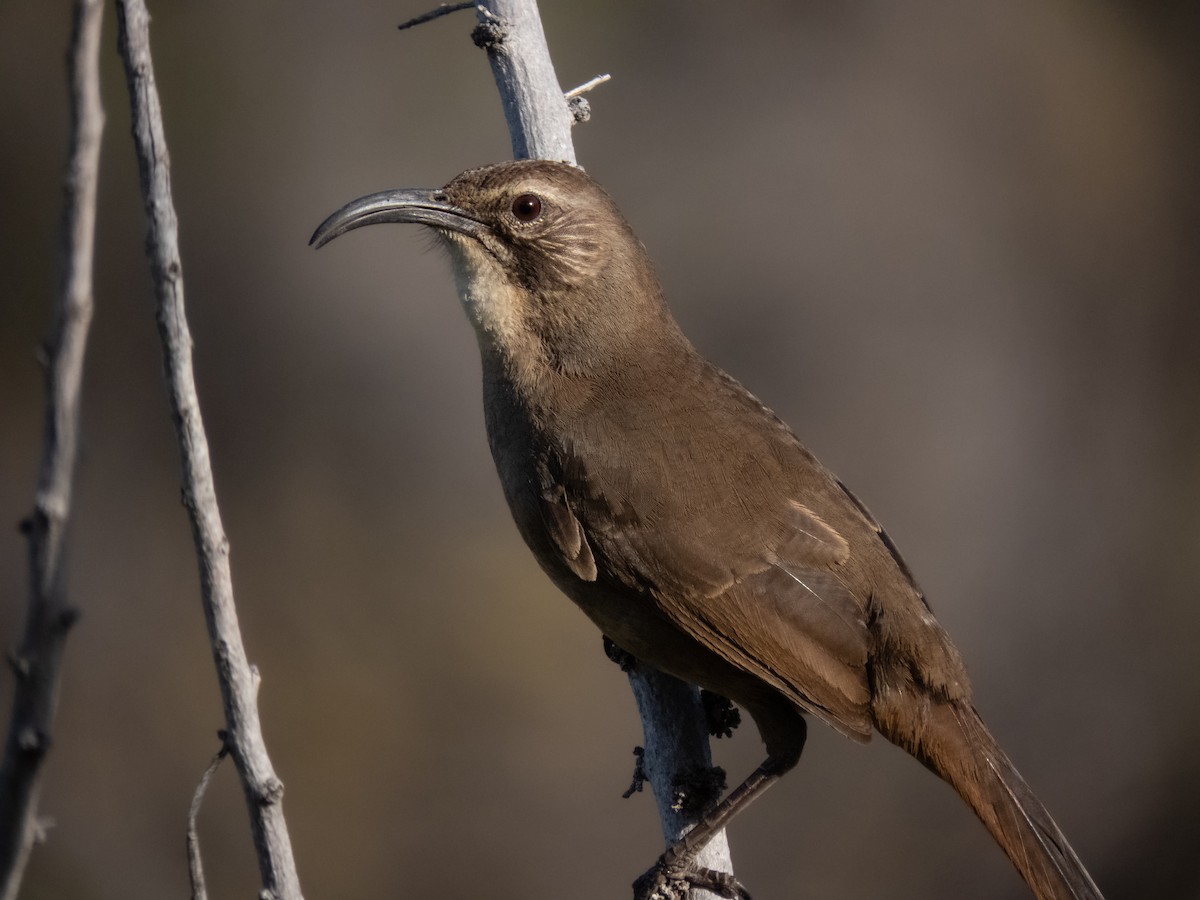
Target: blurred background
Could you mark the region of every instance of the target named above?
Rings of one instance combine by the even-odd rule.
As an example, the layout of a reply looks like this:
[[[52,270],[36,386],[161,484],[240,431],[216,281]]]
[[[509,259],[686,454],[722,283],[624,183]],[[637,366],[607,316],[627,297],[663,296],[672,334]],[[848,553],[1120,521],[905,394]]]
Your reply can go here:
[[[702,350],[761,395],[868,504],[898,542],[971,667],[979,709],[1112,898],[1200,898],[1200,660],[1200,177],[1200,10],[1188,2],[638,3],[542,3],[545,27],[564,89],[610,71],[575,139],[580,160],[615,196],[656,260],[677,317]],[[152,2],[154,58],[166,117],[197,370],[249,654],[264,676],[259,702],[307,897],[622,897],[661,849],[650,795],[623,800],[641,731],[624,676],[602,656],[600,636],[540,573],[511,525],[484,442],[474,338],[458,306],[443,258],[415,228],[366,228],[315,254],[305,244],[315,225],[350,198],[389,187],[440,185],[462,169],[511,156],[487,60],[470,42],[470,12],[399,33],[394,27],[433,3]],[[56,823],[31,862],[24,898],[185,897],[184,816],[222,724],[161,372],[125,88],[109,10],[103,76],[106,111],[94,317],[84,396],[84,441],[71,534],[70,595],[84,615],[70,639],[55,747],[47,765],[42,812]],[[949,789],[882,739],[863,749],[814,726],[802,765],[732,827],[737,872],[758,898],[1024,898],[1005,858]],[[30,509],[40,448],[43,391],[35,350],[48,332],[67,121],[64,68],[69,2],[0,4],[0,524],[0,645],[18,644],[26,595],[25,546],[14,525]],[[201,838],[213,897],[251,896],[259,887],[241,792],[226,766],[203,808]],[[714,751],[736,782],[760,760],[758,737],[748,725]]]

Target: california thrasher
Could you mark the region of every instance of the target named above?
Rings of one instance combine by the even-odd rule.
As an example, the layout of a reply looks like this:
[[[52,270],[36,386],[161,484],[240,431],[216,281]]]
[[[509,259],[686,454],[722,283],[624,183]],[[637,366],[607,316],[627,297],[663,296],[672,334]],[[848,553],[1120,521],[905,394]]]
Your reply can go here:
[[[610,197],[580,169],[561,163],[525,160],[467,171],[440,190],[393,190],[357,199],[329,217],[312,236],[317,247],[356,227],[402,221],[430,226],[449,251],[459,294],[477,333],[482,360],[486,425],[499,477],[519,531],[547,574],[616,644],[643,662],[734,700],[753,717],[767,749],[767,760],[666,853],[641,881],[662,885],[680,878],[732,897],[748,897],[741,886],[695,869],[694,855],[735,813],[797,763],[806,739],[805,712],[859,742],[877,730],[949,782],[975,812],[1039,898],[1101,898],[1098,889],[1054,822],[979,719],[960,654],[935,618],[893,542],[858,499],[753,394],[698,354],[669,313],[647,253]]]

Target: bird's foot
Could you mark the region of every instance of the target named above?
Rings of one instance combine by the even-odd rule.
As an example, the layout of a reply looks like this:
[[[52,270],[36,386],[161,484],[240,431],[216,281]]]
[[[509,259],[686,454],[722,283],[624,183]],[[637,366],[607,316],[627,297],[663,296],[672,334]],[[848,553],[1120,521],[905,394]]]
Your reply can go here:
[[[693,889],[705,890],[728,900],[751,900],[749,892],[729,873],[678,862],[668,863],[663,856],[654,865],[634,882],[634,900],[686,900]]]

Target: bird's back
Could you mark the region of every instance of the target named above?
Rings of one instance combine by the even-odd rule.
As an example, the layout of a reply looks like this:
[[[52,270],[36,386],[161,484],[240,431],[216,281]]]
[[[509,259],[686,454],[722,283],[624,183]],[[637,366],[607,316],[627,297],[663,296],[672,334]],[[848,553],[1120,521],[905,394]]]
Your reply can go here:
[[[857,501],[773,413],[740,384],[687,347],[645,356],[638,371],[619,372],[586,393],[589,401],[571,409],[548,409],[531,403],[502,403],[494,386],[487,403],[493,449],[515,516],[528,543],[566,592],[587,609],[589,595],[604,590],[603,607],[627,610],[650,603],[694,644],[717,653],[850,736],[865,740],[872,726],[869,667],[883,660],[931,659],[941,666],[927,680],[958,695],[966,691],[966,677],[956,652],[931,614],[887,537]],[[596,577],[571,567],[579,544],[590,556]],[[886,644],[893,631],[906,638],[894,647]],[[672,660],[646,660],[671,672]]]

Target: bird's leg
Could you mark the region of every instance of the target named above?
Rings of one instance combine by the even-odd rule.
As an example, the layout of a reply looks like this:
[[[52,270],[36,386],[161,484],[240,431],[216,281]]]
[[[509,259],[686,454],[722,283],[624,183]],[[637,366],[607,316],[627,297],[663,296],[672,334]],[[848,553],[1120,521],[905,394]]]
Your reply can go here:
[[[683,836],[668,848],[652,868],[636,880],[634,887],[634,900],[682,900],[692,887],[707,890],[729,900],[750,900],[750,895],[731,874],[698,867],[694,864],[696,857],[718,832],[722,830],[733,817],[775,782],[798,762],[800,751],[796,751],[785,756],[770,756],[744,781],[715,806]]]

